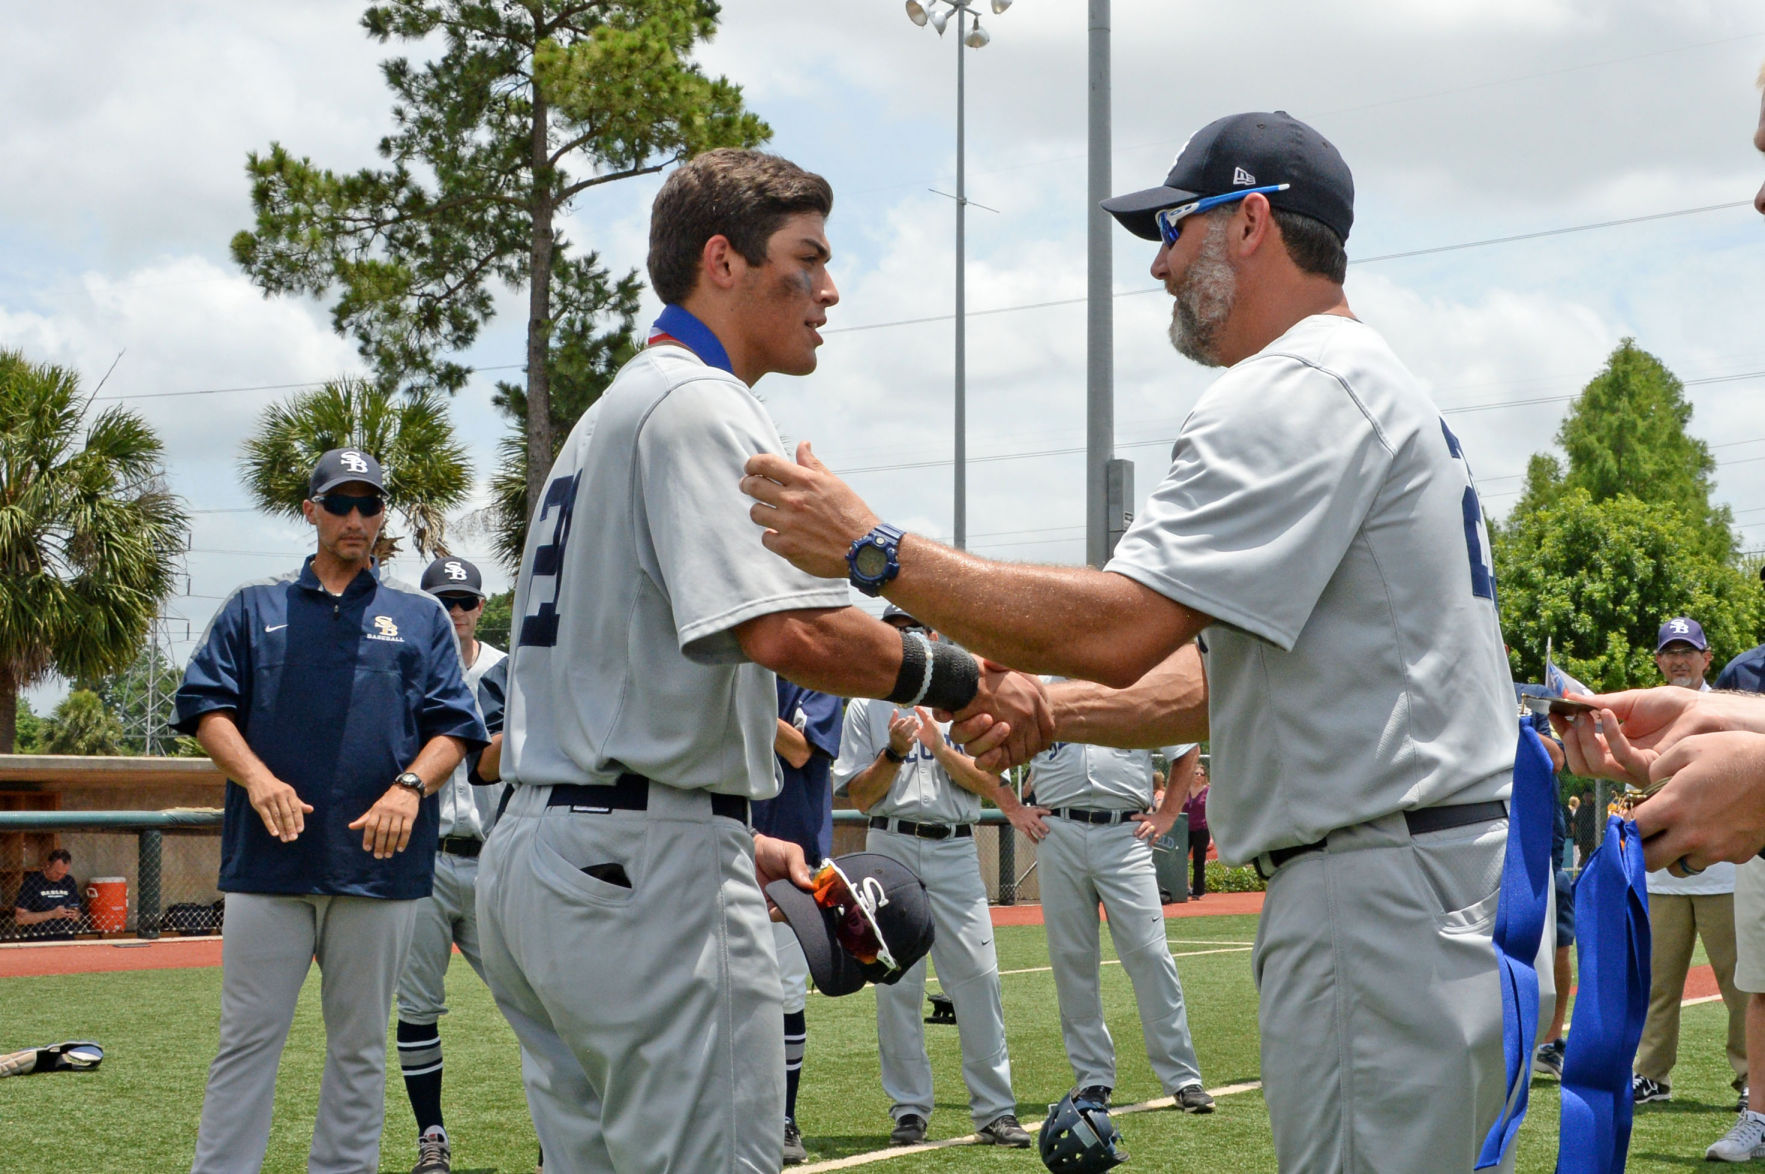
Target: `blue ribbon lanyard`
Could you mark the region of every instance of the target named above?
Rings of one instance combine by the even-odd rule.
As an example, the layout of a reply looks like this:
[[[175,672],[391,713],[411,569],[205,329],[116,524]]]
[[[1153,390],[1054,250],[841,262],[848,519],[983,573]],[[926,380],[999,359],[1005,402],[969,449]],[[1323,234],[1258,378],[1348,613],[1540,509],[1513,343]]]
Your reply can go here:
[[[1558,1164],[1558,1174],[1620,1174],[1624,1170],[1633,1117],[1632,1066],[1647,1010],[1651,947],[1645,867],[1640,835],[1634,822],[1609,815],[1603,843],[1585,863],[1575,889],[1579,992],[1564,1058]]]
[[[655,344],[658,334],[682,343],[707,364],[735,374],[724,346],[708,326],[684,308],[676,304],[667,304],[652,327],[650,342]]]
[[[1537,1034],[1540,996],[1536,960],[1542,938],[1549,892],[1554,882],[1550,851],[1556,791],[1550,760],[1536,732],[1523,721],[1519,730],[1509,807],[1508,837],[1493,935],[1501,986],[1506,1091],[1503,1110],[1486,1135],[1476,1165],[1477,1170],[1498,1165],[1525,1117],[1528,1108],[1532,1044]]]

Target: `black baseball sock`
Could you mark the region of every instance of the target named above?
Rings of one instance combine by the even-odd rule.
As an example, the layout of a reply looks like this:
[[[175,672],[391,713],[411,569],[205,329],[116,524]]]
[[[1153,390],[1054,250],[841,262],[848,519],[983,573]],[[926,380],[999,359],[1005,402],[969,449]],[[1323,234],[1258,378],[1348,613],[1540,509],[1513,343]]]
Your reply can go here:
[[[443,1060],[438,1024],[414,1024],[398,1020],[396,1032],[399,1060],[408,1096],[416,1119],[419,1136],[431,1126],[442,1127],[441,1091],[443,1075]]]
[[[806,1016],[803,1011],[784,1013],[784,1029],[786,1060],[786,1118],[795,1120],[797,1096],[806,1043]]]

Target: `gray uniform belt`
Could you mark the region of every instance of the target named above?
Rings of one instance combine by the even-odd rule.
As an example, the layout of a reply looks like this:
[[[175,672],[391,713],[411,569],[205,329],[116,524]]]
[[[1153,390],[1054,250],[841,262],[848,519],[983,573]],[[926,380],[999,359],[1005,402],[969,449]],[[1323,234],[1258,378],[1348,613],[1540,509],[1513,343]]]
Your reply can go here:
[[[1404,818],[1411,835],[1424,834],[1507,817],[1508,810],[1505,801],[1492,800],[1468,804],[1448,805],[1405,811]],[[1260,855],[1253,860],[1257,872],[1266,881],[1284,864],[1301,855],[1323,850],[1327,841],[1328,836],[1309,843],[1277,849]]]
[[[924,823],[873,816],[869,821],[869,828],[891,831],[906,835],[937,840],[952,838],[972,837],[973,829],[971,824],[950,825],[946,824]]]
[[[440,838],[438,845],[438,851],[452,855],[467,858],[475,858],[479,856],[482,848],[482,841],[476,837],[447,835]]]
[[[643,776],[628,772],[620,775],[615,783],[603,785],[573,784],[556,784],[551,787],[547,807],[567,807],[575,811],[606,812],[614,810],[644,811],[648,809],[649,791],[653,781]],[[710,792],[709,797],[712,814],[739,821],[745,825],[749,823],[749,800],[744,797]]]
[[[1129,811],[1079,808],[1055,808],[1049,813],[1062,819],[1096,825],[1113,825],[1128,821],[1137,812]]]

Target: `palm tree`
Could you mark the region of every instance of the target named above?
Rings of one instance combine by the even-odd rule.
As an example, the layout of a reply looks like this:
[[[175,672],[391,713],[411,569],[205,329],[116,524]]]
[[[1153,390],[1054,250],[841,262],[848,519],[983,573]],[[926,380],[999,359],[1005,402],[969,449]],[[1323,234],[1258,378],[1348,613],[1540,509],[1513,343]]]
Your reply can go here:
[[[122,667],[134,657],[163,601],[171,594],[188,533],[188,518],[164,483],[161,441],[141,417],[121,407],[102,411],[79,433],[91,401],[78,391],[77,375],[65,368],[30,363],[18,351],[0,350],[0,752],[11,753],[15,741],[18,692],[54,671],[72,678],[94,678]]]
[[[464,446],[457,440],[441,397],[431,393],[403,395],[366,380],[343,378],[265,409],[255,434],[246,441],[240,463],[241,475],[259,510],[300,519],[302,502],[308,495],[309,473],[325,450],[351,446],[375,455],[385,469],[387,504],[403,515],[419,554],[425,559],[445,553],[445,511],[464,502],[471,489],[471,473]],[[399,540],[382,529],[374,555],[383,562],[398,552]]]

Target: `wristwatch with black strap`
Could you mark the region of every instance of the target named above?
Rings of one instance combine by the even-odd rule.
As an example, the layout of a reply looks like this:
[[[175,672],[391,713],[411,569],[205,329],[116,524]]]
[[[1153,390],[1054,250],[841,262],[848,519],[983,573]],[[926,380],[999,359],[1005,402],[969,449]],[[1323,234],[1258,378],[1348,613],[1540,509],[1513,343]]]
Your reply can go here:
[[[393,781],[393,785],[410,790],[420,799],[426,797],[427,789],[422,777],[413,771],[404,771],[397,775]]]

